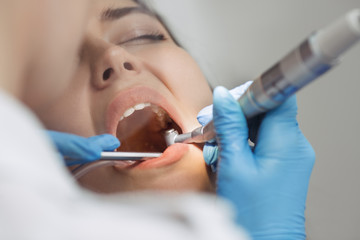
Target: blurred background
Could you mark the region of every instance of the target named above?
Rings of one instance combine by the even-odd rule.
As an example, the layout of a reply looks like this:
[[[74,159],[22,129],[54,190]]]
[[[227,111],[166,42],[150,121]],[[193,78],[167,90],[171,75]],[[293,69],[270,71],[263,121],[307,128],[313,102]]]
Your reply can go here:
[[[282,0],[265,0],[261,1],[241,0],[170,0],[148,0],[163,15],[178,39],[199,63],[212,86],[222,85],[231,88],[256,77],[296,46],[313,31],[320,28],[353,8],[360,8],[360,0],[304,0],[300,1]],[[360,44],[346,54],[340,65],[298,93],[299,114],[298,118],[302,131],[312,144],[317,154],[317,158],[310,185],[306,213],[306,223],[308,239],[360,239],[360,172],[360,128],[358,124],[360,120],[360,95],[357,91],[360,87]]]

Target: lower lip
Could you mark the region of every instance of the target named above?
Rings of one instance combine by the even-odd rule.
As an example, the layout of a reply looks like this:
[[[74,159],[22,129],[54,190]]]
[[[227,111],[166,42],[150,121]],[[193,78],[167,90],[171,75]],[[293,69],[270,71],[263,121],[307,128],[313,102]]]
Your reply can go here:
[[[128,169],[151,169],[164,167],[172,164],[179,161],[186,153],[189,149],[189,145],[187,144],[181,144],[177,143],[179,144],[174,144],[167,148],[164,152],[160,157],[143,161],[134,163],[129,165],[127,164],[125,165],[120,162],[119,164],[114,164],[114,168],[121,170]]]

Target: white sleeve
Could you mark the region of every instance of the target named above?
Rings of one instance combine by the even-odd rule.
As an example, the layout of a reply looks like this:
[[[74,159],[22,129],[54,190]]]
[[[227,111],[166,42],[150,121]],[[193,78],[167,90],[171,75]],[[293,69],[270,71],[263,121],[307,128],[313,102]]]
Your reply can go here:
[[[34,116],[16,101],[0,91],[0,216],[0,239],[20,240],[57,240],[82,239],[86,240],[129,239],[166,239],[179,240],[190,239],[216,240],[220,239],[229,240],[239,240],[248,239],[243,231],[235,225],[231,219],[231,212],[226,205],[213,197],[195,194],[175,194],[152,192],[106,196],[93,194],[80,188],[71,177],[63,165],[47,139],[40,125]]]

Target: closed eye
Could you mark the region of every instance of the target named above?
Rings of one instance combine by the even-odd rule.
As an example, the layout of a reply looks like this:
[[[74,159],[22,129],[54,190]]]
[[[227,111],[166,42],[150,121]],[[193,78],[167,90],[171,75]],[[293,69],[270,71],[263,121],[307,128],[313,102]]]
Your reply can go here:
[[[158,42],[166,40],[166,38],[164,34],[145,34],[138,36],[122,42],[118,45],[127,44],[145,44]]]

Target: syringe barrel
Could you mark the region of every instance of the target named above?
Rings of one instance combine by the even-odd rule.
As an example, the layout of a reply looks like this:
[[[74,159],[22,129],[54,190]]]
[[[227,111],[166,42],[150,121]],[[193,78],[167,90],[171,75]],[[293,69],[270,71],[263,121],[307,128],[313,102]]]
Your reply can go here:
[[[261,113],[273,109],[284,102],[290,96],[306,85],[319,77],[330,69],[338,62],[338,58],[349,48],[355,44],[360,38],[360,9],[356,9],[351,11],[343,17],[312,35],[272,67],[266,71],[259,77],[255,79],[253,83],[239,100],[239,102],[245,115],[249,119]]]

